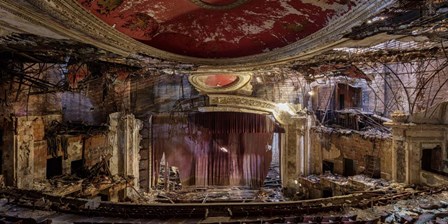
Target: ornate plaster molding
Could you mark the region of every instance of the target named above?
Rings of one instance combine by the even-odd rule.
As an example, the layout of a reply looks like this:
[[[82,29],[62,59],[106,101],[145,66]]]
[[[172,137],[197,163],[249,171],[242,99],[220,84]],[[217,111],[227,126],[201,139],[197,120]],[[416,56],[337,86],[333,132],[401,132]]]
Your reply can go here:
[[[237,78],[233,84],[232,82],[229,86],[225,86],[217,88],[207,86],[203,81],[202,78],[206,77],[210,75],[215,75],[216,73],[211,73],[209,74],[205,73],[201,73],[199,74],[193,74],[188,77],[189,82],[199,91],[203,93],[224,93],[235,92],[244,88],[247,88],[249,84],[250,86],[251,77],[252,77],[250,73],[229,73],[227,74],[229,75],[233,75],[237,77]],[[224,75],[228,73],[218,73],[220,75]],[[250,90],[252,89],[251,85],[250,87],[249,86]]]
[[[206,2],[202,0],[189,0],[192,2],[202,8],[213,10],[226,10],[235,8],[249,1],[251,0],[236,0],[233,2],[229,4],[221,5],[216,5],[209,3]]]
[[[266,115],[270,114],[270,113],[262,111],[249,109],[241,108],[230,107],[224,106],[216,107],[212,107],[208,106],[210,107],[200,107],[199,106],[198,111],[203,112],[238,112],[245,113],[262,114]]]
[[[289,107],[288,111],[281,107],[277,104],[271,101],[267,101],[252,97],[238,96],[234,95],[214,94],[209,94],[208,97],[209,102],[208,105],[212,106],[216,106],[220,108],[231,108],[251,111],[255,111],[266,112],[272,114],[279,123],[284,125],[292,123],[292,118],[296,118],[305,117],[305,112],[301,110],[302,109],[297,110],[293,107]]]
[[[396,2],[396,0],[367,0],[356,7],[346,14],[334,20],[324,28],[315,33],[287,46],[268,52],[256,55],[236,58],[231,58],[213,59],[189,57],[166,52],[149,46],[139,42],[116,30],[112,27],[85,10],[76,0],[4,0],[0,2],[0,7],[34,24],[45,27],[71,39],[96,46],[96,47],[127,57],[141,54],[186,63],[190,63],[213,66],[220,66],[229,69],[235,68],[235,64],[239,67],[255,67],[261,64],[268,65],[272,63],[279,63],[297,59],[312,50],[319,46],[333,42],[339,39],[354,26],[359,24],[384,8]]]

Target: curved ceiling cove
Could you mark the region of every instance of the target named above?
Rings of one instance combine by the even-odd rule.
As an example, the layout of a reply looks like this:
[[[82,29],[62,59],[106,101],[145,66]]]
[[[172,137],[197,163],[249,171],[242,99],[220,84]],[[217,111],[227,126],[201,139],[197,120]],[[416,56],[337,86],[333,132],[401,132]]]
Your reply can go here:
[[[175,0],[77,0],[84,8],[117,30],[147,45],[169,52],[185,56],[204,58],[233,58],[261,54],[291,44],[320,30],[325,27],[332,21],[344,15],[363,1],[361,0]]]
[[[200,81],[203,81],[206,86],[212,88],[218,88],[227,87],[233,84],[238,80],[238,76],[234,75],[220,74],[216,74],[218,75],[207,75],[202,77],[204,78]]]

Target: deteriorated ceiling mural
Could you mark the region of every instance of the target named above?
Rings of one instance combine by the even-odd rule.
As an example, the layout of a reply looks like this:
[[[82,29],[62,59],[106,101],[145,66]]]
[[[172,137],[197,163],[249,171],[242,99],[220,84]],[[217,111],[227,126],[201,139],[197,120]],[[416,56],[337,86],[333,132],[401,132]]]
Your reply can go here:
[[[181,55],[204,58],[231,58],[254,55],[270,51],[291,44],[324,28],[332,21],[344,15],[363,1],[361,0],[77,0],[84,8],[115,29],[145,44],[162,50]]]

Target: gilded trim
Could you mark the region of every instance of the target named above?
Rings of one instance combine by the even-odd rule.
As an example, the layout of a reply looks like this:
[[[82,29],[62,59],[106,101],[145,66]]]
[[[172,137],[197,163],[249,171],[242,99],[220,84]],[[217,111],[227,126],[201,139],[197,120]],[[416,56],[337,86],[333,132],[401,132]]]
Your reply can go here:
[[[225,108],[241,109],[242,110],[255,111],[266,112],[272,114],[277,121],[281,124],[288,124],[291,122],[291,118],[304,117],[306,116],[306,113],[301,109],[296,110],[295,108],[289,106],[289,111],[285,111],[277,104],[271,101],[267,101],[252,97],[238,96],[234,95],[214,94],[209,94],[208,97],[210,106],[215,106]]]

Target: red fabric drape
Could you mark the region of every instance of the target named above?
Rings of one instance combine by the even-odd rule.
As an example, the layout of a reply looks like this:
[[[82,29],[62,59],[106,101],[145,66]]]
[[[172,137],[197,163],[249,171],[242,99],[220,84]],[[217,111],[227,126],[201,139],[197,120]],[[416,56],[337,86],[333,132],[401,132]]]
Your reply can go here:
[[[173,122],[169,119],[160,119],[156,117],[153,121],[153,128],[154,170],[159,170],[159,163],[164,153],[169,165],[179,167],[180,177],[183,185],[189,186],[193,185],[198,186],[245,186],[256,188],[261,186],[267,174],[273,154],[267,149],[272,141],[275,123],[265,115],[242,113],[229,113],[199,113],[189,116],[188,120],[184,119],[180,122]]]

